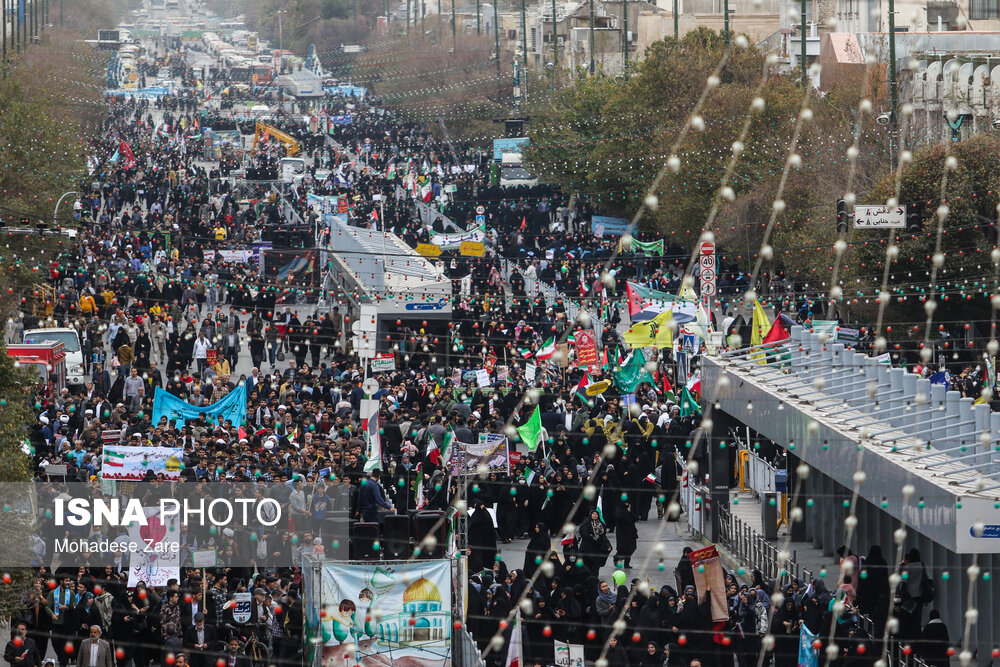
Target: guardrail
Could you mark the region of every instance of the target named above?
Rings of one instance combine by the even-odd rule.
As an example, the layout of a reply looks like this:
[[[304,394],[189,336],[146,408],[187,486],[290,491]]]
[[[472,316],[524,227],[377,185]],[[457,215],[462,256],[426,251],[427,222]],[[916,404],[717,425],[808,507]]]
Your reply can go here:
[[[463,627],[459,629],[452,632],[452,657],[451,664],[457,667],[486,667],[479,650],[468,631]],[[520,625],[515,630],[521,631]]]
[[[758,498],[767,493],[775,493],[776,479],[776,468],[747,447],[743,446],[737,453],[738,477],[741,491],[753,491]]]
[[[720,542],[736,559],[750,568],[759,570],[765,578],[779,580],[783,586],[795,579],[811,580],[813,576],[812,572],[799,566],[795,559],[795,550],[786,560],[779,557],[780,549],[747,524],[724,508],[718,509]]]

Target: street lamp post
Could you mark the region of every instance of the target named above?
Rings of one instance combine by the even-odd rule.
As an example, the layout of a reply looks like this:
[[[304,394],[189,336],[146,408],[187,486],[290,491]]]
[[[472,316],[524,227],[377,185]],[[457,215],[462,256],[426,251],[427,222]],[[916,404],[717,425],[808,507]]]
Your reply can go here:
[[[623,57],[623,70],[627,68],[628,62],[628,38],[629,34],[628,29],[628,0],[623,0],[623,30],[622,35]]]
[[[595,19],[594,0],[589,0],[590,21],[589,32],[589,39],[590,61],[589,71],[592,76],[595,72],[594,40]]]
[[[888,0],[889,49],[889,65],[888,69],[890,90],[890,165],[894,172],[896,168],[896,154],[898,150],[898,116],[897,112],[898,102],[895,39],[895,15],[894,0]]]
[[[499,36],[498,13],[498,0],[493,0],[494,20],[495,52],[495,57],[498,77],[499,77],[501,70],[499,44]]]
[[[522,62],[525,68],[525,74],[526,76],[527,60],[527,46],[526,23],[526,7],[525,0],[521,0],[521,26],[522,48]]]
[[[57,202],[54,210],[53,219],[53,227],[57,226],[57,220],[58,212],[60,205],[64,198],[70,195],[74,195],[79,194],[75,191],[70,191],[61,195]]]
[[[806,48],[806,33],[807,29],[806,18],[806,0],[800,0],[800,65],[802,82],[803,86],[808,85],[807,81]]]
[[[553,24],[552,31],[553,55],[553,63],[554,69],[553,74],[555,75],[558,70],[558,42],[557,23],[556,4],[556,0],[552,0],[552,20]]]

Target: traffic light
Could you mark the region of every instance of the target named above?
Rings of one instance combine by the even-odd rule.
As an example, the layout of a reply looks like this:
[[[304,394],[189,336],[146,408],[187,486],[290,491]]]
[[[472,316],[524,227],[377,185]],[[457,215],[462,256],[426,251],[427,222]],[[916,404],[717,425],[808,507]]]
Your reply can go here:
[[[921,231],[924,205],[923,203],[919,202],[907,205],[906,222],[906,228],[908,232],[915,233]]]
[[[837,212],[836,216],[837,232],[840,234],[846,234],[848,231],[848,218],[845,199],[841,198],[837,200]]]

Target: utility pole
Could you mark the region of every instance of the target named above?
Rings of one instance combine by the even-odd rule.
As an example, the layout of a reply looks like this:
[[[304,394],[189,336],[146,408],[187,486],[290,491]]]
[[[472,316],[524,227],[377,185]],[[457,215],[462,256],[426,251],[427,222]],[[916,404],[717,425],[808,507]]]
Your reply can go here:
[[[592,76],[595,72],[594,38],[595,20],[594,0],[589,0],[590,19],[589,34],[589,39],[590,61],[589,71]]]
[[[557,25],[556,4],[556,0],[552,0],[552,20],[553,24],[552,31],[553,56],[554,76],[558,68],[558,40]]]
[[[457,0],[452,0],[451,5],[451,15],[452,13],[451,21],[453,37],[453,50],[457,49],[456,32],[456,24],[455,1]]]
[[[527,45],[526,22],[526,7],[525,0],[521,0],[521,26],[522,48],[522,61],[526,74],[527,62]]]
[[[628,61],[628,39],[629,35],[628,26],[628,5],[627,7],[628,0],[623,0],[623,30],[622,34],[623,58],[623,71],[627,69]]]
[[[679,40],[679,31],[678,8],[678,0],[673,0],[673,22],[674,36],[675,40]]]
[[[2,26],[2,52],[3,62],[6,63],[7,57],[7,26],[8,16],[6,0],[4,0],[0,5],[1,9],[0,10],[0,26]]]
[[[481,35],[481,0],[476,0],[476,29],[477,35]]]
[[[498,9],[498,0],[493,0],[494,20],[495,52],[495,57],[498,79],[501,72],[499,41]]]
[[[890,107],[890,165],[894,172],[896,168],[896,156],[898,149],[899,134],[898,129],[898,98],[895,41],[895,19],[894,0],[888,0],[889,49],[889,61]]]
[[[729,0],[724,0],[724,32],[725,46],[728,48],[730,44],[730,19]]]
[[[806,33],[807,29],[806,18],[806,0],[800,0],[800,64],[802,83],[803,86],[808,85],[807,78],[806,51]]]

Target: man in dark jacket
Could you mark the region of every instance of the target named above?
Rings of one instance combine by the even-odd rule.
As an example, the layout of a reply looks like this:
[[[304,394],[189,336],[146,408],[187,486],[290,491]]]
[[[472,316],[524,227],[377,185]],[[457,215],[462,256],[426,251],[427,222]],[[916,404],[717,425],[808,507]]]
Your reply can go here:
[[[376,468],[370,474],[369,478],[361,482],[358,503],[363,522],[379,522],[378,512],[380,507],[391,511],[395,511],[394,507],[386,500],[382,492],[379,482],[381,471]]]
[[[199,611],[194,618],[195,624],[185,631],[183,645],[189,652],[191,657],[190,661],[191,667],[207,667],[211,664],[210,655],[216,640],[215,627],[205,623],[205,615]]]
[[[12,667],[38,667],[41,663],[41,657],[33,639],[27,636],[27,625],[24,621],[16,623],[10,640],[6,644],[4,655],[4,660]]]
[[[160,664],[166,666],[172,663],[167,657],[173,655],[175,658],[184,652],[184,643],[178,635],[176,626],[172,623],[168,623],[164,628],[165,637],[161,652],[161,657]]]

